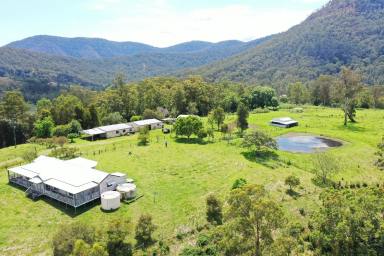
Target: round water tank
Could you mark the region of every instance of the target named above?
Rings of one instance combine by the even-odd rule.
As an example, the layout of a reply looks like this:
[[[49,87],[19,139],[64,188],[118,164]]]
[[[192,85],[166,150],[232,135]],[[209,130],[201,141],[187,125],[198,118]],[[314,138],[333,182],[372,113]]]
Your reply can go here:
[[[132,183],[125,183],[118,186],[117,186],[116,190],[121,193],[121,197],[124,199],[132,199],[136,197],[136,185]]]
[[[118,209],[120,206],[120,193],[115,191],[106,191],[108,192],[104,192],[101,196],[101,206],[103,210],[108,210],[106,211],[114,210]]]

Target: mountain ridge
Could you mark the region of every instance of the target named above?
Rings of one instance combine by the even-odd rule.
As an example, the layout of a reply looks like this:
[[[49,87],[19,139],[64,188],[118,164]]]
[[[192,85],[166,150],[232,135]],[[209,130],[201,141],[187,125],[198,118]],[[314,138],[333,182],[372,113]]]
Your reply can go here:
[[[158,53],[193,53],[206,50],[214,50],[218,48],[230,48],[246,46],[247,44],[253,42],[244,42],[237,40],[228,40],[215,43],[204,41],[197,41],[199,40],[185,42],[167,47],[157,47],[142,43],[128,41],[124,42],[111,41],[106,39],[99,38],[77,37],[72,38],[46,35],[37,35],[20,40],[12,42],[4,46],[4,47],[28,50],[52,55],[85,59],[102,59],[127,56],[131,56],[139,54]]]

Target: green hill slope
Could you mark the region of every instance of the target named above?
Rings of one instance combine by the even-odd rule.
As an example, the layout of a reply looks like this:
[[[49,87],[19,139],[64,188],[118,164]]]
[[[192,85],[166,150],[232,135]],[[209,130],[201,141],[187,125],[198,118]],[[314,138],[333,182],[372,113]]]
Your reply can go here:
[[[362,72],[367,83],[376,84],[384,84],[384,0],[333,0],[320,10],[309,17],[301,24],[292,28],[288,31],[275,36],[269,41],[239,55],[218,63],[213,64],[198,71],[203,73],[212,80],[220,80],[224,79],[282,85],[292,81],[313,79],[322,74],[337,74],[343,65],[351,66]]]

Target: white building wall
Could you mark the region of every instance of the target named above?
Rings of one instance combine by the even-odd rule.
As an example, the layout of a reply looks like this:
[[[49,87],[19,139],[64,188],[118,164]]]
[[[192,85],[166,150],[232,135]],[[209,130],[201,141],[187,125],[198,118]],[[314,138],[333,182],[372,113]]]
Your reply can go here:
[[[130,128],[129,129],[127,128],[128,129],[124,129],[113,131],[107,132],[106,134],[106,138],[112,138],[126,135],[132,132],[134,132],[134,130]]]
[[[126,183],[126,176],[118,177],[119,176],[110,175],[102,181],[99,186],[100,186],[100,194],[101,194],[107,191],[111,191],[115,190],[117,186],[121,184]],[[109,184],[112,184],[112,186],[109,186]]]

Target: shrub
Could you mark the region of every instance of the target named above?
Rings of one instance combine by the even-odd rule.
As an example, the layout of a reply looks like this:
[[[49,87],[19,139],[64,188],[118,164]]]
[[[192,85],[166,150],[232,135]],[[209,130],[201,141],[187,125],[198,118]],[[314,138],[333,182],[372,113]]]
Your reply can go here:
[[[130,119],[131,122],[133,122],[137,121],[142,120],[142,116],[136,115],[134,117],[133,115]]]
[[[242,142],[243,147],[246,147],[255,152],[258,152],[264,149],[277,149],[277,144],[274,138],[273,138],[266,133],[262,131],[258,130],[255,130],[245,135],[244,137],[243,144]]]
[[[94,228],[85,224],[81,223],[74,223],[63,225],[59,228],[57,233],[53,237],[53,254],[56,256],[63,256],[70,255],[73,251],[75,244],[76,240],[82,240],[88,244],[93,244],[95,237],[95,232]]]
[[[292,189],[300,185],[300,180],[297,176],[293,175],[288,176],[285,180],[285,184],[289,186],[289,190],[293,191],[292,190]]]
[[[202,140],[208,136],[208,134],[206,130],[204,129],[200,129],[197,134],[198,138],[201,140]]]
[[[191,135],[196,134],[194,135],[198,135],[199,131],[203,128],[203,124],[199,117],[195,116],[189,116],[185,118],[178,118],[176,121],[174,125],[174,132],[175,130],[177,136],[185,136],[189,139]]]
[[[55,127],[53,131],[53,135],[56,136],[65,136],[65,137],[70,133],[70,129],[69,125],[59,125]]]
[[[59,148],[53,149],[49,155],[50,156],[64,160],[72,159],[78,157],[79,149],[74,147],[63,147]]]
[[[300,215],[305,216],[306,216],[306,213],[304,208],[299,208],[299,211]]]
[[[220,200],[213,194],[209,194],[206,200],[206,206],[207,208],[206,213],[207,221],[212,224],[215,225],[221,225],[222,223],[223,216],[222,209],[222,204]]]
[[[148,145],[150,137],[149,130],[147,127],[144,127],[139,130],[138,140],[138,144],[143,146]]]
[[[54,144],[59,145],[61,147],[63,147],[67,142],[68,144],[68,141],[66,137],[62,136],[58,137],[53,137],[52,139]]]
[[[246,185],[247,184],[247,180],[243,178],[238,178],[240,179],[236,179],[232,186],[232,190],[235,189],[241,188],[242,187]]]
[[[268,113],[271,111],[267,108],[257,108],[253,110],[252,113],[255,114],[264,113]]]
[[[152,233],[156,230],[156,226],[152,222],[152,216],[150,215],[141,215],[137,224],[135,231],[135,238],[137,242],[137,245],[147,247],[153,243]]]

